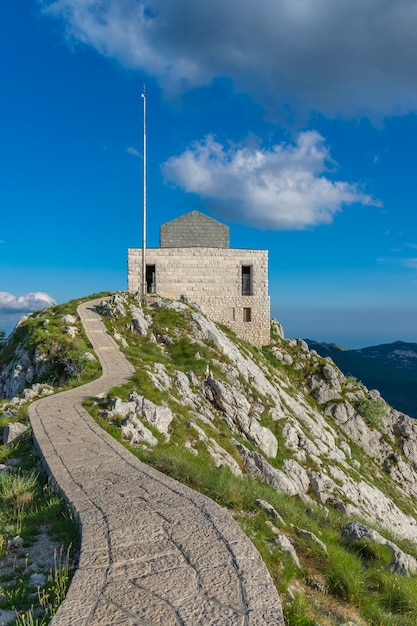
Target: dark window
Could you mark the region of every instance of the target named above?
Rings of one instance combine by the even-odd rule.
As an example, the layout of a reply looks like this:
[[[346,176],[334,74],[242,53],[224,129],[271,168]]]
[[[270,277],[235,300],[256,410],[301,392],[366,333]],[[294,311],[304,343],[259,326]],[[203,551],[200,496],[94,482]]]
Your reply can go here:
[[[242,266],[242,295],[252,295],[252,266]]]
[[[243,308],[243,322],[251,322],[251,308]]]
[[[146,287],[147,293],[156,293],[155,274],[155,265],[146,265]]]

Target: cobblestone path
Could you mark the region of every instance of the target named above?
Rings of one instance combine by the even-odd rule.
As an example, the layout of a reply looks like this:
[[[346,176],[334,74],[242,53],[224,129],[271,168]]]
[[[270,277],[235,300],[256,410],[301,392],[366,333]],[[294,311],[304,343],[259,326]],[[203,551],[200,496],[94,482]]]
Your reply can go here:
[[[79,305],[78,313],[104,370],[101,378],[76,389],[38,400],[30,406],[29,412],[35,438],[48,471],[63,492],[79,520],[81,531],[80,561],[66,598],[52,622],[53,626],[103,626],[112,625],[179,626],[280,626],[284,624],[279,598],[268,571],[255,548],[228,512],[206,497],[143,464],[100,428],[80,405],[85,398],[98,396],[127,381],[133,373],[133,368],[107,333],[95,309],[96,300]]]

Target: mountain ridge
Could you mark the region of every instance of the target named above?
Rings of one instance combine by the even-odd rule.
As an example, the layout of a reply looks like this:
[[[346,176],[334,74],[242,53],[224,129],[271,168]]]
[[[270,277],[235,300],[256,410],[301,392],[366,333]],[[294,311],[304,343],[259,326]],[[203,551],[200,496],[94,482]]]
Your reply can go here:
[[[319,354],[324,357],[330,357],[347,376],[354,376],[364,383],[368,387],[378,389],[386,400],[394,407],[413,417],[417,417],[417,387],[415,383],[417,376],[417,343],[399,340],[386,344],[380,344],[358,349],[346,349],[333,343],[319,342],[310,339],[306,339],[307,344]]]

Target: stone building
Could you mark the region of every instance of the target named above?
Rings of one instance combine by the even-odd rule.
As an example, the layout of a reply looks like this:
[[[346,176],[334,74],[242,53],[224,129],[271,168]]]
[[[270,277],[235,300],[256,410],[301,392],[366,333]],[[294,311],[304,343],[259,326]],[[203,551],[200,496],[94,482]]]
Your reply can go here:
[[[259,347],[270,342],[270,300],[268,294],[268,252],[264,250],[234,249],[229,247],[229,227],[195,210],[160,226],[160,248],[146,248],[146,283],[148,292],[175,299],[185,295],[192,301],[198,304],[208,317],[229,327],[240,337]],[[128,291],[140,293],[142,281],[142,248],[130,248],[128,252]]]

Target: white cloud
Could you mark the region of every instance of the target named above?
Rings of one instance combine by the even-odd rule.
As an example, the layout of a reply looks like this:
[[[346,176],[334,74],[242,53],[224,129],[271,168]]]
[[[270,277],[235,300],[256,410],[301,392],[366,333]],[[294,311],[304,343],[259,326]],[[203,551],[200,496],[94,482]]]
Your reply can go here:
[[[157,78],[165,90],[179,92],[209,83],[217,76],[229,78],[234,82],[236,89],[250,93],[271,111],[276,111],[284,104],[303,111],[317,110],[329,115],[391,115],[417,110],[417,39],[415,35],[417,23],[417,4],[408,0],[342,0],[262,0],[210,0],[170,0],[38,0],[46,13],[62,20],[68,40],[86,43],[103,55],[119,60],[123,65],[142,70]]]
[[[33,292],[22,295],[14,295],[7,292],[0,292],[0,314],[22,314],[45,308],[56,304],[56,301],[49,295],[43,292]]]
[[[211,201],[216,212],[222,215],[259,228],[286,229],[301,229],[332,222],[333,216],[346,204],[356,203],[381,206],[356,186],[347,182],[330,180],[328,168],[330,164],[334,168],[334,164],[321,136],[314,131],[300,133],[296,143],[276,145],[267,150],[245,147],[241,148],[225,147],[209,136],[202,141],[196,142],[181,155],[172,157],[163,165],[165,180],[174,183],[189,192]]]
[[[141,157],[142,156],[140,152],[136,149],[133,147],[128,147],[127,150],[128,153],[132,155],[137,157]]]

